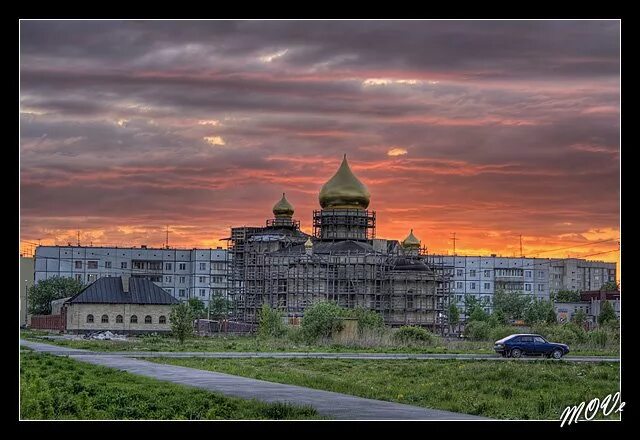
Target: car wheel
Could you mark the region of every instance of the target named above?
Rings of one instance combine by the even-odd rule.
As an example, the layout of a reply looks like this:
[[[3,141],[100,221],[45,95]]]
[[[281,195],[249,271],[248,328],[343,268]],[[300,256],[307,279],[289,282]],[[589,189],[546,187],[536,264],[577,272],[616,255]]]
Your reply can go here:
[[[511,357],[515,358],[519,358],[522,356],[522,352],[520,349],[516,348],[512,350],[511,351]]]
[[[553,351],[551,356],[555,359],[559,359],[562,358],[563,354],[563,352],[559,349],[557,349]]]

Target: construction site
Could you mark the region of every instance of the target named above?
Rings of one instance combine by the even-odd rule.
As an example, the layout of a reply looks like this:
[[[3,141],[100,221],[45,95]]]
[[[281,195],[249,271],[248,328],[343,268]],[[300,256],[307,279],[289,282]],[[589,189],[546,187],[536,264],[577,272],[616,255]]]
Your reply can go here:
[[[447,327],[446,309],[450,299],[451,271],[429,255],[412,231],[404,241],[380,239],[375,236],[376,212],[367,210],[371,194],[352,172],[345,156],[338,171],[322,188],[319,195],[321,209],[313,212],[313,235],[300,231],[300,222],[293,219],[294,209],[285,196],[273,207],[274,218],[268,219],[263,227],[233,227],[227,240],[229,253],[228,293],[233,305],[234,320],[255,324],[259,317],[259,309],[265,304],[282,312],[290,324],[298,325],[306,307],[320,301],[332,301],[344,308],[360,307],[379,312],[388,326],[417,325],[439,333]]]

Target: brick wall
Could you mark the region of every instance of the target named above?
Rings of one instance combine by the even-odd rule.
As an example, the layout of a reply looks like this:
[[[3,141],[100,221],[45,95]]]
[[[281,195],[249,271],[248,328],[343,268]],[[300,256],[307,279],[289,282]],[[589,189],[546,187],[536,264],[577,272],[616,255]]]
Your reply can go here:
[[[66,325],[67,332],[76,332],[102,331],[109,330],[115,333],[165,332],[171,331],[169,319],[171,305],[112,304],[68,304],[66,312],[67,316]],[[152,319],[152,324],[145,324],[145,318],[148,314]],[[90,314],[94,316],[93,323],[88,323],[86,317]],[[159,324],[160,315],[166,317],[166,324]],[[102,315],[108,315],[108,323],[102,323]],[[123,323],[117,323],[116,318],[120,314],[123,318]],[[131,323],[132,315],[137,315],[137,323]]]

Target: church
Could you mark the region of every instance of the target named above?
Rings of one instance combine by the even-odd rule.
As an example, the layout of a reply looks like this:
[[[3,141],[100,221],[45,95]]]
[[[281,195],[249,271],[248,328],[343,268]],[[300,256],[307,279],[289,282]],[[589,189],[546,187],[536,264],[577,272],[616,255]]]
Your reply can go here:
[[[345,155],[336,173],[324,184],[319,194],[320,209],[313,212],[313,235],[301,231],[299,221],[294,219],[295,210],[284,194],[273,208],[273,216],[261,227],[234,227],[228,240],[230,253],[229,294],[234,303],[236,319],[246,322],[257,322],[259,310],[264,303],[279,310],[295,325],[303,315],[306,308],[319,301],[332,301],[345,308],[363,307],[380,313],[389,326],[414,325],[426,327],[436,331],[446,325],[447,290],[443,287],[448,284],[441,273],[429,264],[425,249],[411,231],[404,241],[380,239],[375,236],[376,212],[368,209],[370,201],[369,189],[353,174]]]

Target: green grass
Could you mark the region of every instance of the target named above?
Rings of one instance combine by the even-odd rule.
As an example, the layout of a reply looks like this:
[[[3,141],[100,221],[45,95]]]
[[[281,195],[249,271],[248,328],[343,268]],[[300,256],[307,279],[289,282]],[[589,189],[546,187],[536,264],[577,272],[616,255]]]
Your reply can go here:
[[[565,407],[596,398],[602,398],[619,390],[619,365],[606,363],[571,363],[559,361],[520,362],[516,361],[396,360],[270,359],[156,358],[151,361],[227,373],[275,382],[291,384],[376,399],[503,419],[558,420]],[[620,414],[612,414],[610,418],[618,419]]]
[[[20,378],[20,411],[22,419],[76,419],[93,420],[116,419],[306,419],[320,418],[312,407],[300,407],[282,403],[270,404],[253,400],[244,400],[185,386],[155,380],[99,366],[82,363],[66,358],[26,351],[21,353]]]
[[[156,352],[160,351],[215,352],[328,352],[337,353],[344,352],[379,353],[431,353],[436,354],[455,353],[478,354],[494,354],[492,342],[462,340],[448,341],[440,341],[435,345],[407,345],[363,346],[356,344],[340,344],[329,342],[325,343],[309,344],[302,342],[294,342],[286,338],[261,338],[254,336],[200,337],[189,338],[182,346],[175,338],[161,336],[142,338],[131,338],[125,341],[89,340],[70,340],[48,339],[43,334],[24,330],[20,333],[22,338],[34,341],[48,343],[71,348],[85,349],[95,351],[145,351]],[[618,356],[618,352],[613,350],[599,350],[590,348],[576,349],[572,348],[570,355],[587,355]]]

